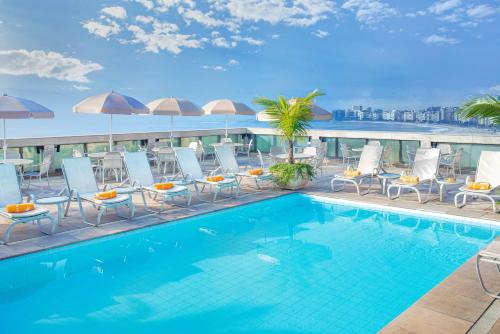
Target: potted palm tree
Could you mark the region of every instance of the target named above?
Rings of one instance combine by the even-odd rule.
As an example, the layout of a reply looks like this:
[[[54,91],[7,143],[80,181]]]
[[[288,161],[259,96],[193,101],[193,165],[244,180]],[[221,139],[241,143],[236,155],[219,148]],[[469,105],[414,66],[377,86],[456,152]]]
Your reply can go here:
[[[460,109],[460,115],[465,118],[481,118],[490,119],[495,125],[500,125],[500,99],[490,95],[485,96],[473,99],[464,103]]]
[[[311,107],[316,97],[323,95],[320,91],[313,91],[303,98],[297,98],[292,100],[288,100],[280,95],[277,100],[260,97],[255,99],[254,103],[263,107],[266,114],[272,127],[276,129],[286,140],[288,144],[288,157],[286,162],[276,164],[270,167],[270,171],[273,175],[278,185],[285,189],[296,190],[305,187],[315,174],[314,168],[309,164],[296,162],[294,158],[294,139],[298,136],[306,136],[308,129],[313,118]]]

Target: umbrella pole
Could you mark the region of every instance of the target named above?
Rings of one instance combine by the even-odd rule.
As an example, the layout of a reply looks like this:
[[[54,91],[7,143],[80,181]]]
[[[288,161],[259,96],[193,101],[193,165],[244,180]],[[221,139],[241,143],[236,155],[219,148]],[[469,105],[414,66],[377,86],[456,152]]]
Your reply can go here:
[[[171,127],[170,136],[170,144],[172,148],[174,147],[173,142],[173,136],[174,124],[173,115],[171,115],[170,122]]]
[[[109,152],[112,152],[113,148],[113,139],[112,130],[113,116],[114,115],[110,114],[109,123]]]
[[[7,147],[6,130],[6,119],[3,119],[3,159],[5,160],[7,157]]]
[[[228,136],[228,115],[225,115],[225,137],[227,140]]]

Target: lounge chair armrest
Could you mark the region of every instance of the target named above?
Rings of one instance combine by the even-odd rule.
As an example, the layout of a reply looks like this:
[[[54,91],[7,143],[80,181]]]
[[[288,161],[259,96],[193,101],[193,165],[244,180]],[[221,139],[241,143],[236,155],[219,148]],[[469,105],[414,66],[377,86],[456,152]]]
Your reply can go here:
[[[160,178],[160,182],[169,182],[173,181],[173,178],[165,176],[163,176]]]
[[[223,168],[219,167],[214,170],[208,172],[209,175],[212,176],[219,172],[220,170],[222,173],[222,169]]]

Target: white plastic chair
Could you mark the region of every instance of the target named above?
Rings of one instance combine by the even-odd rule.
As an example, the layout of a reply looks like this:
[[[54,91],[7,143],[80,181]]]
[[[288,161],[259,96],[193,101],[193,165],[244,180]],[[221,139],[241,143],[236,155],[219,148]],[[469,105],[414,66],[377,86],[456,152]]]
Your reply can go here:
[[[100,192],[92,168],[90,159],[87,157],[82,158],[71,158],[63,159],[62,169],[66,185],[67,192],[70,198],[76,200],[78,204],[82,221],[87,224],[98,226],[101,222],[102,217],[108,209],[114,209],[119,217],[123,217],[118,213],[118,208],[126,206],[129,211],[129,219],[133,218],[135,209],[130,194],[126,195],[121,194],[112,199],[106,200],[99,200],[95,198],[95,195]],[[87,221],[83,206],[83,202],[90,202],[97,211],[97,221],[95,224]],[[66,211],[70,208],[68,204]]]
[[[1,216],[11,221],[4,234],[2,244],[8,244],[12,230],[16,225],[28,222],[36,222],[41,232],[44,233],[41,228],[41,221],[46,218],[52,224],[50,234],[54,234],[57,223],[53,216],[49,212],[49,210],[42,208],[35,208],[35,210],[23,213],[7,213],[4,207],[9,204],[18,204],[23,203],[22,195],[19,182],[17,175],[15,166],[8,164],[0,164],[0,216]]]
[[[357,163],[358,159],[359,159],[359,155],[355,154],[345,143],[340,143],[340,148],[342,159],[342,164],[343,168],[350,165],[352,162]]]
[[[244,178],[253,180],[255,183],[257,188],[260,189],[261,183],[266,182],[272,182],[273,178],[272,174],[268,172],[264,172],[263,174],[259,175],[252,175],[248,174],[249,166],[239,166],[239,165],[230,147],[226,145],[222,145],[215,148],[216,156],[220,166],[220,168],[224,174],[231,176],[235,176],[239,183],[241,184],[241,182]]]
[[[182,185],[175,184],[173,188],[168,190],[159,190],[154,188],[155,180],[153,175],[145,152],[128,152],[124,154],[124,160],[130,184],[140,192],[143,200],[145,209],[148,210],[145,194],[145,192],[154,195],[153,199],[161,201],[161,206],[159,212],[163,211],[164,204],[169,200],[173,200],[176,197],[185,197],[188,206],[191,202],[191,196],[187,187]],[[160,182],[164,182],[169,181],[165,178],[161,178]]]
[[[214,202],[219,194],[225,189],[230,189],[231,193],[236,189],[236,197],[239,193],[239,184],[235,178],[226,178],[220,182],[214,182],[208,181],[206,176],[204,175],[194,152],[189,148],[174,148],[177,162],[185,183],[193,184],[198,196],[205,188],[205,186],[215,187],[213,198]],[[198,184],[202,184],[202,189],[198,189]]]
[[[474,180],[476,182],[485,182],[490,184],[491,188],[488,190],[472,190],[467,188],[467,183],[471,182],[472,178],[468,177],[466,181],[466,185],[460,188],[460,192],[456,194],[454,199],[455,205],[458,209],[466,205],[468,197],[473,200],[477,198],[485,199],[491,202],[493,211],[497,212],[496,203],[500,198],[500,197],[497,193],[500,189],[500,152],[492,151],[482,151],[480,157]],[[459,199],[462,195],[462,202],[459,204]]]
[[[245,155],[249,158],[250,157],[250,153],[253,143],[253,139],[252,137],[248,143],[243,145],[237,152],[238,155]]]
[[[352,177],[341,175],[335,175],[331,180],[331,188],[333,192],[337,191],[344,190],[346,182],[354,185],[358,195],[365,195],[370,191],[373,179],[378,175],[382,161],[383,147],[375,145],[365,145],[362,150],[358,165],[356,169],[361,175]],[[360,186],[365,180],[369,180],[369,185],[365,194],[361,194]],[[340,188],[334,187],[339,183],[343,183]]]
[[[158,152],[157,155],[157,163],[158,173],[161,174],[165,175],[167,171],[168,166],[171,165],[172,167],[172,175],[176,175],[176,163],[175,154],[173,148],[169,147],[160,147]],[[163,166],[163,170],[162,172],[162,168]]]
[[[392,181],[387,190],[387,197],[392,200],[400,197],[401,190],[405,189],[416,192],[419,203],[423,203],[421,195],[421,189],[427,187],[428,187],[428,194],[425,202],[427,202],[432,191],[433,183],[437,176],[440,156],[440,150],[436,148],[421,148],[417,149],[411,175],[419,178],[419,182],[415,184],[408,184],[398,180]],[[397,195],[393,197],[391,195],[391,191],[393,188],[397,188]]]
[[[123,178],[123,164],[122,157],[121,153],[117,152],[107,152],[101,162],[100,168],[102,185],[105,183],[105,177],[108,172],[110,172],[114,174],[116,182],[121,182]]]
[[[34,178],[38,179],[41,186],[42,182],[42,178],[45,177],[47,181],[47,187],[50,188],[50,183],[49,172],[52,164],[53,158],[52,154],[46,153],[48,154],[44,154],[42,162],[39,164],[30,166],[31,171],[24,172],[23,179],[28,180],[28,184],[27,189],[29,189],[31,184],[31,180]],[[39,170],[32,170],[37,168]]]

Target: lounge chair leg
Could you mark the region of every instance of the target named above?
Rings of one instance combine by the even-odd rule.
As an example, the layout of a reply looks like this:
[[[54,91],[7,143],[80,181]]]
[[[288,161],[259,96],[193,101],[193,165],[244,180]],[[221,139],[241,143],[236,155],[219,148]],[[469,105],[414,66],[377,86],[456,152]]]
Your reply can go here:
[[[480,261],[482,256],[480,255],[479,254],[476,258],[476,268],[480,283],[481,286],[484,292],[491,297],[496,299],[500,299],[500,298],[499,294],[496,294],[488,290],[485,285],[483,278],[481,274],[480,267]],[[498,270],[498,266],[497,264],[497,268]]]
[[[19,222],[12,222],[8,227],[4,234],[3,240],[3,244],[8,244],[9,239],[10,241],[10,236],[13,229]]]
[[[104,207],[100,207],[98,211],[97,221],[95,227],[96,225],[96,227],[100,225],[102,218],[103,214],[106,212],[106,208]]]
[[[130,219],[132,219],[134,217],[135,213],[135,206],[132,200],[132,199],[131,197],[128,205],[128,206],[130,214]]]
[[[415,189],[416,194],[417,194],[418,201],[421,205],[422,203],[422,201],[420,191],[417,189]]]

